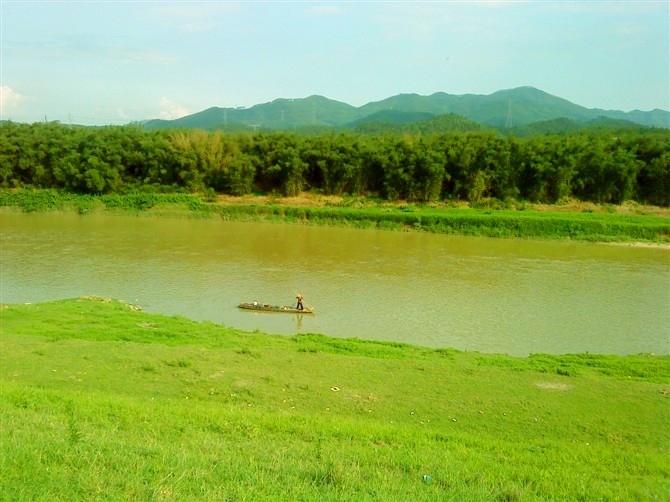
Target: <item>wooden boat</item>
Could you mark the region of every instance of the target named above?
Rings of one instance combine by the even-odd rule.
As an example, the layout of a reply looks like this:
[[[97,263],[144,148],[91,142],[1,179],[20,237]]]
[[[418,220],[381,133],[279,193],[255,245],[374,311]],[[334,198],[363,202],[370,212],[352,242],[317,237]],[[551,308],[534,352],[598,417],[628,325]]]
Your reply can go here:
[[[286,306],[282,306],[270,304],[252,303],[245,303],[238,304],[238,308],[248,310],[258,311],[265,312],[286,313],[305,314],[314,314],[315,312],[314,308],[305,307],[302,311],[294,307]]]

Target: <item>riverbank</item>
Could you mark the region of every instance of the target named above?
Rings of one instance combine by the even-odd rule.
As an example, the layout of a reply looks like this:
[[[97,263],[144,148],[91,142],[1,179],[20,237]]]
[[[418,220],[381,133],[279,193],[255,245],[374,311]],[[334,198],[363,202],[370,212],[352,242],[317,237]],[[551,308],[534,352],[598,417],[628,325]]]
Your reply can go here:
[[[513,357],[305,334],[290,337],[246,332],[211,324],[149,314],[123,302],[98,298],[85,298],[36,304],[2,306],[0,407],[2,412],[2,493],[9,499],[75,500],[101,497],[114,499],[393,500],[545,500],[662,499],[670,488],[669,434],[670,357],[582,355]]]
[[[599,206],[569,202],[563,205],[553,206],[492,202],[475,207],[439,204],[421,206],[399,203],[391,203],[369,199],[320,197],[307,195],[286,199],[272,196],[232,198],[228,197],[207,197],[189,194],[136,194],[93,196],[72,194],[50,190],[1,190],[0,195],[0,206],[28,212],[41,211],[73,211],[83,214],[99,211],[118,212],[166,217],[207,218],[246,221],[265,221],[378,229],[508,238],[551,239],[565,239],[597,242],[640,243],[670,246],[670,209],[640,206],[631,203],[621,206]]]

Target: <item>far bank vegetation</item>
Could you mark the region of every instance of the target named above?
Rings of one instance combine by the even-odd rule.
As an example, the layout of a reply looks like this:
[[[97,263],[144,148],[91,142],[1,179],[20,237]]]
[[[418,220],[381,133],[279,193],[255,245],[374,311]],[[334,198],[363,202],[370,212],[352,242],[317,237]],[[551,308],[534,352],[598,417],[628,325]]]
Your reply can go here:
[[[96,128],[70,127],[55,123],[19,124],[5,121],[0,128],[0,186],[4,188],[54,188],[82,194],[104,194],[142,191],[163,192],[195,192],[238,196],[259,193],[294,196],[305,191],[326,195],[347,196],[373,196],[388,200],[404,200],[413,202],[464,201],[473,204],[485,199],[518,200],[552,204],[570,198],[601,204],[619,204],[629,200],[651,205],[670,206],[670,130],[592,131],[518,138],[491,132],[466,132],[434,135],[382,134],[375,136],[340,133],[309,135],[283,132],[227,134],[200,130],[173,130],[145,131],[135,125]]]

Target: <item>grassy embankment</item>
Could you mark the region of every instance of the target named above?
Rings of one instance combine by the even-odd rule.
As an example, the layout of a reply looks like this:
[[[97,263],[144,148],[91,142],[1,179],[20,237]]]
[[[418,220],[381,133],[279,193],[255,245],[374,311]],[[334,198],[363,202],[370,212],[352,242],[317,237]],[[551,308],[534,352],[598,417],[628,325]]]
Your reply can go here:
[[[0,499],[7,500],[515,500],[663,500],[670,491],[670,358],[647,355],[620,357],[600,355],[533,356],[523,358],[422,348],[395,343],[336,339],[310,334],[288,337],[244,332],[226,327],[140,312],[121,302],[89,298],[30,305],[1,306],[0,410],[2,422]]]
[[[637,207],[633,214],[619,212],[616,207],[585,205],[578,211],[565,211],[562,206],[538,211],[520,202],[508,209],[448,207],[433,205],[419,206],[403,204],[393,204],[356,199],[326,199],[315,203],[312,198],[309,205],[268,197],[259,203],[257,198],[209,200],[197,195],[181,194],[138,194],[93,196],[69,194],[51,190],[32,191],[26,190],[13,191],[1,190],[0,195],[0,206],[15,208],[29,212],[37,211],[70,210],[84,214],[96,211],[120,211],[138,214],[177,217],[218,217],[229,220],[256,221],[278,221],[291,223],[421,231],[440,233],[512,238],[569,239],[599,242],[644,242],[670,244],[670,219],[663,208],[651,208]]]

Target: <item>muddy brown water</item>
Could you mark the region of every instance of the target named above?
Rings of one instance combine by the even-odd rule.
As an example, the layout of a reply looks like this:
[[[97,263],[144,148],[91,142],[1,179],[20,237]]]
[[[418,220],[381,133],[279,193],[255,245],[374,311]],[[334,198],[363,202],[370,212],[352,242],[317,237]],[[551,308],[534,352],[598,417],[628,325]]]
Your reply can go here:
[[[432,347],[523,355],[531,353],[670,353],[670,250],[664,249],[584,243],[493,239],[400,232],[276,224],[105,215],[31,214],[0,212],[1,261],[0,290],[2,303],[24,303],[92,295],[117,298],[141,305],[145,311],[211,321],[243,329],[285,334],[316,332],[332,336],[397,341]],[[255,301],[290,305],[299,291],[306,305],[316,307],[317,316],[247,312],[235,308],[240,302]]]

